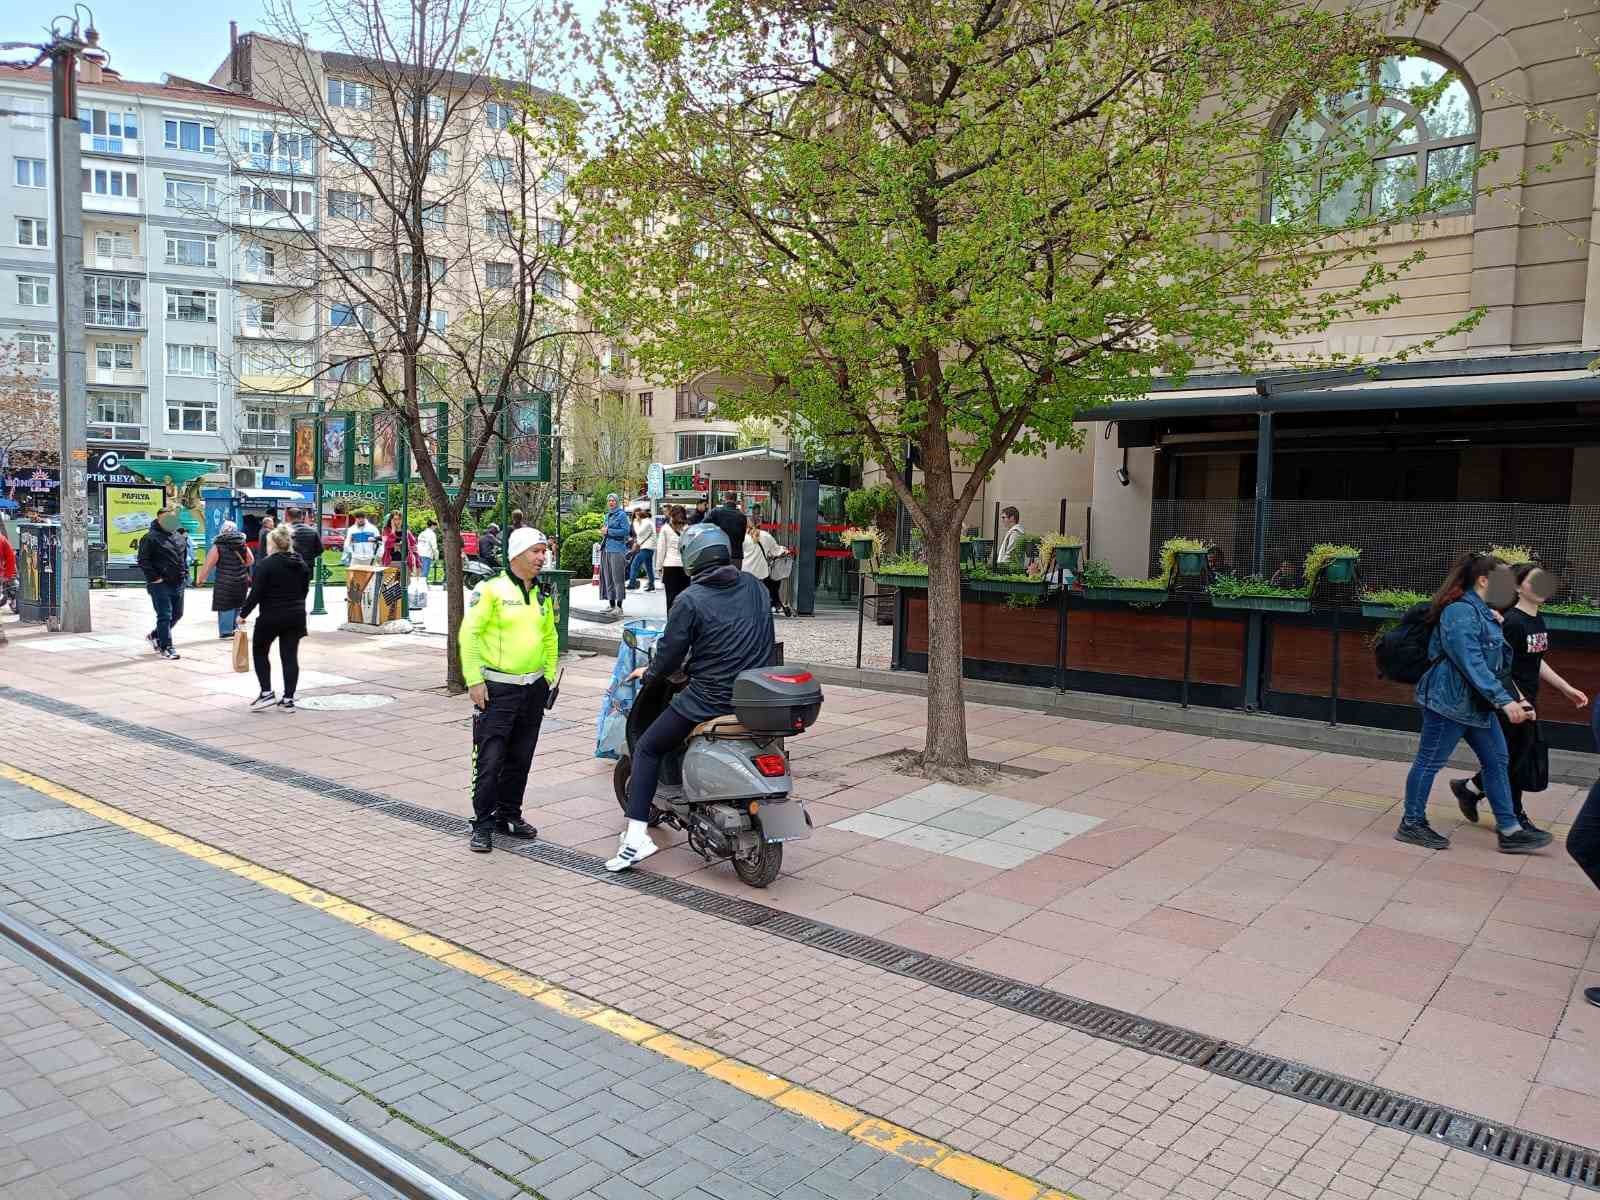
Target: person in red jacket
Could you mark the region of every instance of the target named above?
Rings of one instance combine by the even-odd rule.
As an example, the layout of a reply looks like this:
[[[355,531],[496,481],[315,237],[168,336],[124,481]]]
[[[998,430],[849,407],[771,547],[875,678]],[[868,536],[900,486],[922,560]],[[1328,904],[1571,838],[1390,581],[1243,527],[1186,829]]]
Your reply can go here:
[[[17,571],[15,551],[4,530],[3,524],[0,524],[0,584],[9,584],[16,579]]]

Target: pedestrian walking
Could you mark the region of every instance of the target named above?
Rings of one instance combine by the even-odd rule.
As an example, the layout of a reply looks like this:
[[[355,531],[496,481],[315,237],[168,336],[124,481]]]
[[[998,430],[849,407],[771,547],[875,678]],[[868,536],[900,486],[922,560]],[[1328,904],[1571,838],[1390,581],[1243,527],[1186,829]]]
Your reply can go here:
[[[1546,624],[1539,612],[1550,592],[1544,587],[1554,578],[1533,563],[1523,563],[1512,569],[1518,588],[1516,603],[1502,614],[1502,634],[1511,651],[1510,677],[1522,699],[1537,709],[1541,682],[1547,682],[1580,709],[1588,704],[1587,696],[1560,676],[1545,659],[1550,644]],[[1508,747],[1508,776],[1515,815],[1524,829],[1538,829],[1523,809],[1524,782],[1539,775],[1542,764],[1533,761],[1546,752],[1537,719],[1514,725],[1501,713],[1496,714]],[[1480,802],[1484,799],[1481,773],[1469,779],[1452,780],[1450,787],[1465,818],[1472,823],[1478,823]],[[1530,790],[1543,790],[1542,783]]]
[[[439,556],[439,544],[436,518],[428,518],[425,527],[416,540],[416,549],[424,582],[429,580],[433,565]]]
[[[211,606],[217,616],[220,639],[229,639],[233,636],[240,608],[244,601],[252,575],[253,555],[235,522],[226,519],[214,539],[201,568],[199,582],[204,583],[215,573]]]
[[[1591,786],[1584,804],[1570,829],[1566,844],[1567,851],[1596,887],[1600,890],[1600,779]],[[1600,751],[1600,705],[1591,711],[1591,728],[1597,751]],[[1584,991],[1585,999],[1592,1005],[1600,1006],[1600,986],[1589,986]]]
[[[255,566],[252,570],[252,578],[256,567],[270,554],[268,541],[271,530],[276,526],[276,521],[270,513],[261,517],[258,527],[255,546],[253,551]]]
[[[287,512],[293,549],[313,572],[316,564],[323,554],[323,545],[319,529],[309,518],[308,510],[300,508],[290,508]],[[268,551],[263,547],[263,555]]]
[[[175,506],[162,508],[140,541],[137,553],[138,565],[145,578],[155,615],[155,627],[146,638],[162,659],[175,660],[180,658],[173,645],[172,629],[182,618],[191,554],[190,543]]]
[[[667,510],[667,521],[659,530],[658,543],[661,565],[661,574],[665,595],[667,611],[670,612],[675,600],[689,584],[689,577],[683,566],[681,554],[681,536],[688,523],[684,506],[674,505]]]
[[[611,609],[620,610],[623,604],[625,563],[632,531],[627,512],[621,508],[618,495],[612,492],[607,498],[607,512],[604,519],[601,566],[602,592]]]
[[[254,583],[240,611],[241,623],[256,609],[260,609],[252,644],[252,659],[261,693],[251,704],[252,711],[262,711],[275,706],[287,713],[295,712],[295,695],[299,678],[298,647],[306,633],[306,599],[310,584],[310,569],[293,548],[292,536],[288,526],[279,526],[268,537],[270,552],[258,569]],[[274,640],[278,643],[284,690],[280,700],[273,690],[270,651]]]
[[[1417,753],[1406,781],[1403,815],[1394,840],[1437,850],[1447,849],[1450,841],[1430,827],[1425,809],[1434,779],[1464,737],[1481,765],[1484,791],[1495,816],[1501,853],[1532,853],[1551,843],[1551,834],[1523,827],[1515,815],[1510,789],[1506,740],[1493,714],[1498,708],[1513,726],[1535,719],[1535,709],[1511,693],[1508,673],[1511,657],[1495,608],[1509,606],[1517,589],[1510,567],[1487,555],[1470,553],[1460,557],[1432,599],[1426,620],[1432,627],[1428,652],[1431,665],[1416,686],[1415,698],[1422,709],[1423,723]]]
[[[758,517],[750,516],[743,548],[742,569],[762,582],[768,593],[772,612],[788,616],[793,614],[783,602],[781,595],[781,581],[772,577],[772,567],[775,560],[782,556],[785,552],[768,531],[762,528]]]
[[[554,595],[537,580],[549,547],[545,536],[535,528],[512,529],[507,546],[507,573],[477,585],[474,602],[459,627],[461,666],[473,705],[472,852],[491,852],[495,831],[522,840],[537,837],[537,830],[522,819],[523,797],[551,689],[556,683],[559,658]]]
[[[628,570],[627,590],[637,590],[640,577],[647,584],[643,590],[653,592],[656,588],[655,565],[655,553],[658,537],[657,527],[647,504],[636,505],[632,528],[635,548],[632,563]]]

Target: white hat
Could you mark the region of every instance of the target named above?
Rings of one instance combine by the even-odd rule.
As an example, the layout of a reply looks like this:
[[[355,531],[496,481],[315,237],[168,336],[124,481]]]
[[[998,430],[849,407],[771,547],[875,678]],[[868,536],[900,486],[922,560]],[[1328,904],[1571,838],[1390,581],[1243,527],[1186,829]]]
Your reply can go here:
[[[539,545],[548,545],[548,540],[542,532],[534,528],[521,527],[512,531],[509,538],[507,553],[508,560],[515,558],[532,547]]]

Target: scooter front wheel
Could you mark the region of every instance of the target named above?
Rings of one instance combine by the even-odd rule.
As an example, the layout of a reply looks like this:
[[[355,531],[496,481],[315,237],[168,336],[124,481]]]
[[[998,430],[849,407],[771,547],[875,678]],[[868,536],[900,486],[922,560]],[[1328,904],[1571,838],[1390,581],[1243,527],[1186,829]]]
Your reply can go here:
[[[631,756],[625,754],[619,758],[613,772],[613,782],[615,795],[622,811],[626,814],[627,807],[629,783],[631,776]],[[661,811],[653,807],[647,821],[647,827],[654,828],[659,826],[663,818]]]
[[[762,839],[757,850],[749,857],[734,857],[733,864],[736,874],[741,881],[754,888],[765,888],[779,876],[783,855],[783,844],[779,842],[768,842]]]

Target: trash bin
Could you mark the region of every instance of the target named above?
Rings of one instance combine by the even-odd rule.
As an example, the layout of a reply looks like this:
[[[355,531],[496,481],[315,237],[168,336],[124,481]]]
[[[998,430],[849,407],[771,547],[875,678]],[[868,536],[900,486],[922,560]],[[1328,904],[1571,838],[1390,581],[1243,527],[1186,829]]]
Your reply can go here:
[[[573,572],[557,569],[543,569],[540,574],[551,581],[557,604],[558,653],[567,653],[569,637],[570,584]]]

